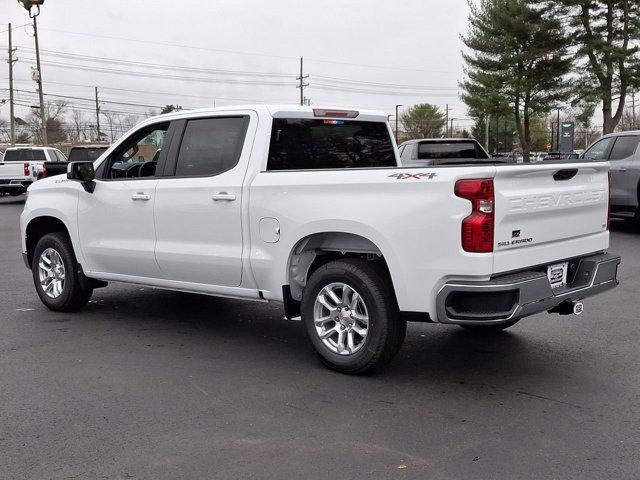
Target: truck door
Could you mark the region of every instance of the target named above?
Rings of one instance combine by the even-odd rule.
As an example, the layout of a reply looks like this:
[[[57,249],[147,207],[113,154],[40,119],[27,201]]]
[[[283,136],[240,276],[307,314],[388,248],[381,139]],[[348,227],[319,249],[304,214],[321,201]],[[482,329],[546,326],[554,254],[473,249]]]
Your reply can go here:
[[[157,183],[156,170],[160,167],[165,156],[161,155],[165,137],[168,137],[169,123],[165,122],[141,128],[126,140],[97,168],[94,192],[80,191],[78,209],[78,224],[83,252],[88,265],[83,266],[94,272],[151,278],[160,278],[160,272],[154,256],[155,234],[153,210]]]
[[[638,178],[634,168],[637,163],[636,158],[640,136],[636,135],[623,135],[618,136],[612,148],[609,158],[611,165],[611,175],[612,183],[611,188],[612,200],[612,204],[618,207],[636,207],[638,199]]]
[[[233,287],[241,285],[243,245],[242,224],[243,183],[249,159],[257,118],[254,112],[232,112],[228,114],[189,119],[181,121],[168,153],[166,176],[160,179],[156,189],[155,218],[157,240],[155,250],[155,255],[163,277],[169,280],[212,285]]]

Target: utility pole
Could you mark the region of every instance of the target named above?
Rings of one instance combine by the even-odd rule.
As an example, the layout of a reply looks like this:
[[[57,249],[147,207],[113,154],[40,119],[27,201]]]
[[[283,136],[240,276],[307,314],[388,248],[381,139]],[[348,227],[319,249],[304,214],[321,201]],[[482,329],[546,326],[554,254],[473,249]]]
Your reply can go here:
[[[308,78],[310,76],[306,75],[306,77],[303,72],[303,57],[301,57],[300,60],[300,76],[295,78],[297,79],[295,80],[299,80],[299,85],[296,87],[300,89],[300,104],[301,106],[305,104],[304,88],[310,85],[308,83],[304,83],[304,80]]]
[[[487,114],[485,122],[485,148],[488,153],[489,151],[489,127],[491,116],[490,114]]]
[[[633,127],[632,127],[634,130],[638,128],[636,124],[636,108],[635,104],[636,94],[635,88],[632,92],[632,117]]]
[[[499,122],[500,116],[496,114],[496,154],[500,153],[499,152]]]
[[[98,87],[96,86],[94,87],[95,93],[95,103],[96,117],[97,141],[98,143],[100,140],[100,135],[101,137],[100,128],[100,115],[98,97]]]
[[[13,81],[13,64],[18,60],[13,58],[13,53],[18,49],[12,47],[12,26],[10,22],[8,25],[8,53],[9,75],[9,89],[10,111],[10,142],[11,146],[15,146],[15,123],[14,104]]]
[[[395,138],[397,143],[398,141],[398,118],[399,112],[398,114],[399,107],[401,107],[404,105],[395,105]]]
[[[559,154],[560,152],[560,147],[561,149],[560,142],[560,129],[561,131],[560,122],[560,112],[561,110],[559,106],[557,109],[557,129],[556,133],[557,137],[557,150]]]
[[[453,118],[451,118],[450,121],[450,132],[449,137],[452,138],[453,136],[453,123],[455,119]]]
[[[40,111],[42,126],[42,135],[43,145],[48,146],[47,129],[47,120],[45,116],[45,109],[43,91],[42,72],[40,60],[39,45],[37,25],[37,15],[34,15],[33,18],[34,32],[36,56],[36,60],[38,75],[37,81],[38,87],[39,98],[40,106]]]
[[[447,130],[449,125],[449,106],[450,105],[446,104],[446,115],[445,126],[445,130]],[[444,136],[448,137],[448,131],[446,131],[446,135]]]

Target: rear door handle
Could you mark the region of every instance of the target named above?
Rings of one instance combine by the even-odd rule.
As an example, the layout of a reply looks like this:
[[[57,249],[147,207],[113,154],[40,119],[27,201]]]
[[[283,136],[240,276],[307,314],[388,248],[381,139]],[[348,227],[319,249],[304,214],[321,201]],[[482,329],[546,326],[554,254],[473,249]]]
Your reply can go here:
[[[236,200],[236,195],[225,192],[220,192],[213,195],[212,198],[215,201],[232,201]]]
[[[151,195],[142,193],[143,192],[139,192],[137,193],[132,195],[131,199],[135,201],[139,200],[143,201],[147,201],[151,199]]]
[[[618,168],[614,168],[610,169],[613,171],[624,172],[627,170],[625,167],[619,167]]]

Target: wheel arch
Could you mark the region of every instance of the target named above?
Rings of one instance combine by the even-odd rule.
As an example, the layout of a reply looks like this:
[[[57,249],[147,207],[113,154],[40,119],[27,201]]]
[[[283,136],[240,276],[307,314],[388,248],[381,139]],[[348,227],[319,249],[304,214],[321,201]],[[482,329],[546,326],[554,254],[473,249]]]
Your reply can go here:
[[[286,313],[289,318],[299,315],[299,303],[302,298],[302,293],[310,276],[323,265],[333,260],[356,257],[363,258],[376,263],[380,270],[387,278],[393,291],[395,290],[387,260],[382,251],[373,241],[359,234],[341,231],[327,231],[308,234],[295,243],[289,255],[287,266],[287,284],[283,286],[283,293]]]
[[[71,238],[69,229],[65,223],[57,217],[45,215],[36,217],[30,220],[25,230],[26,238],[26,252],[28,264],[32,266],[34,250],[39,240],[45,235],[50,233],[59,232],[64,233]]]

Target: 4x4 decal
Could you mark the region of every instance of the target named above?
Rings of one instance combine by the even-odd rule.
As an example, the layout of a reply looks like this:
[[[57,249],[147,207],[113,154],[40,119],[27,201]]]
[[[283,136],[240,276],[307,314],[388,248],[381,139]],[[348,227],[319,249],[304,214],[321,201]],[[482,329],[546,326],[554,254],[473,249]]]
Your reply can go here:
[[[423,172],[417,173],[412,173],[405,172],[389,175],[390,179],[392,177],[398,179],[398,180],[415,179],[419,180],[425,178],[430,180],[437,176],[437,174],[433,172],[427,173]]]

